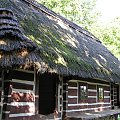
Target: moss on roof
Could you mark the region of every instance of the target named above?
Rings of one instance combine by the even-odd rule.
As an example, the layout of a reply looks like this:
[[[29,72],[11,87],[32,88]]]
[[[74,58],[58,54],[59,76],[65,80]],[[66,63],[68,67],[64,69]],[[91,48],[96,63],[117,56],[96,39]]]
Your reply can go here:
[[[49,68],[47,69],[48,71],[52,69],[54,69],[58,74],[75,75],[80,77],[89,78],[94,78],[119,81],[120,79],[120,62],[95,38],[92,34],[71,22],[60,16],[56,14],[48,9],[37,3],[33,5],[27,4],[29,3],[23,2],[26,0],[1,0],[0,3],[0,7],[3,8],[11,9],[14,13],[20,23],[21,28],[23,33],[30,39],[35,42],[36,42],[39,48],[38,53],[42,61],[48,64]]]

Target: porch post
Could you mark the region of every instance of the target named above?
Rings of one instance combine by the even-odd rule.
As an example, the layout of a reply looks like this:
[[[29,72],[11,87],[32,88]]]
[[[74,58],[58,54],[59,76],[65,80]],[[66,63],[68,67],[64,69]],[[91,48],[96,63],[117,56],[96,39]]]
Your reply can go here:
[[[1,91],[1,105],[0,116],[0,120],[4,119],[8,119],[10,111],[10,107],[8,106],[11,106],[7,104],[10,104],[11,94],[11,84],[10,86],[11,79],[9,74],[11,73],[8,71],[2,70],[1,79],[1,89],[0,87]]]
[[[1,85],[2,83],[1,88],[1,108],[0,113],[1,111],[0,120],[2,120],[3,114],[3,106],[4,94],[4,70],[2,70],[1,81]]]
[[[111,103],[111,109],[114,109],[114,88],[113,83],[110,82],[110,91]]]
[[[37,71],[36,70],[36,66],[34,66],[34,85],[35,99],[35,114],[39,114],[39,81],[38,76],[39,78]]]
[[[63,95],[62,93],[63,99],[63,103],[61,104],[63,104],[62,117],[63,120],[67,117],[66,114],[68,103],[68,82],[66,77],[63,77],[63,87],[62,85],[63,91]]]
[[[119,85],[119,109],[120,107],[120,83]]]

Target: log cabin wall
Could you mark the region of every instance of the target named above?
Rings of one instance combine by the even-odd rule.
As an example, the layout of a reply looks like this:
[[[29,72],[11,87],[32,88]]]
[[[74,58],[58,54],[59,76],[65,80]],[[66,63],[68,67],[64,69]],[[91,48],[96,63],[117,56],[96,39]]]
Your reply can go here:
[[[84,112],[88,111],[86,112],[93,111],[101,111],[109,109],[111,109],[110,94],[110,86],[109,84],[93,83],[82,81],[75,80],[71,80],[70,82],[69,80],[68,87],[68,111],[67,109],[68,114],[71,114],[71,112]],[[84,87],[84,85],[85,85],[87,89],[86,98],[87,99],[83,99],[83,100],[79,98],[80,96],[80,85]],[[103,101],[99,101],[98,98],[98,88],[99,86],[103,88],[103,93],[104,97]]]
[[[25,119],[30,119],[30,115],[31,116],[35,114],[35,90],[34,86],[35,87],[34,73],[33,71],[29,72],[31,71],[15,71],[14,73],[16,74],[12,75],[12,87],[11,100],[11,104],[10,113],[9,117],[13,120],[17,118],[17,120],[19,119],[20,120],[24,118]]]
[[[35,90],[34,71],[23,71],[19,70],[21,71],[14,71],[10,72],[10,76],[9,80],[3,80],[5,81],[4,86],[4,96],[7,96],[3,98],[6,104],[3,107],[3,118],[1,119],[8,120],[21,120],[26,119],[33,120],[34,117],[31,116],[35,115]]]

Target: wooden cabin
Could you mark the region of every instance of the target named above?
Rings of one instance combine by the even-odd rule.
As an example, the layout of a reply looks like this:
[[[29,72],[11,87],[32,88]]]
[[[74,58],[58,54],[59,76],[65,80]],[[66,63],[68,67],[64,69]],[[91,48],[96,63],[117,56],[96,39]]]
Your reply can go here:
[[[0,3],[0,120],[35,120],[70,119],[75,118],[82,119],[88,117],[91,119],[98,117],[102,117],[111,116],[116,118],[120,113],[119,106],[120,108],[120,62],[96,37],[86,30],[52,11],[38,3],[34,1],[28,0],[1,0]]]

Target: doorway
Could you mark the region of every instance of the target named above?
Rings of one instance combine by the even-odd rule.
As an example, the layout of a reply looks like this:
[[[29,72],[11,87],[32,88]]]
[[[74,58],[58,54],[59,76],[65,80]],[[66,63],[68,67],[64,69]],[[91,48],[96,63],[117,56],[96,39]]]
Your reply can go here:
[[[52,74],[46,73],[45,74],[39,75],[39,114],[41,114],[45,115],[53,113],[56,107],[56,87],[57,83],[56,85],[57,82],[56,82],[58,78],[57,77],[57,76]]]

